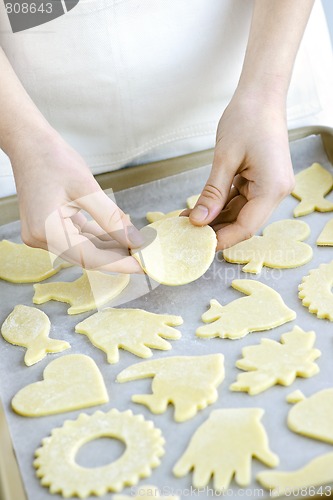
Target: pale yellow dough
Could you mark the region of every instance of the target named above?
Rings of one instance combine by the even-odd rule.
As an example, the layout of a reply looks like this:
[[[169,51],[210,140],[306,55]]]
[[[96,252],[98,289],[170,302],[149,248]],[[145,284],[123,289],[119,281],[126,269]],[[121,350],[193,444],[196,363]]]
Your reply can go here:
[[[214,488],[218,491],[227,489],[234,475],[236,483],[243,487],[248,485],[251,480],[251,458],[255,457],[270,467],[278,466],[279,461],[278,457],[270,451],[267,436],[261,421],[264,411],[258,408],[242,408],[238,409],[225,409],[212,411],[208,419],[195,431],[185,452],[172,470],[177,478],[184,476],[194,468],[192,483],[195,488],[202,488],[208,485],[210,478],[214,476]]]
[[[42,281],[57,273],[61,269],[72,265],[60,259],[57,260],[57,264],[53,264],[56,256],[42,249],[31,248],[24,244],[19,244],[4,240],[0,242],[0,279],[15,283],[28,283]]]
[[[147,212],[146,217],[146,218],[149,223],[153,223],[164,218],[167,218],[179,216],[184,210],[185,209],[179,209],[166,213],[158,211],[154,212]]]
[[[214,299],[210,301],[210,309],[202,315],[202,320],[209,325],[199,327],[196,332],[196,335],[203,338],[212,338],[217,337],[235,339],[241,338],[253,331],[262,331],[274,328],[296,318],[296,313],[287,307],[278,293],[268,286],[260,282],[253,280],[240,279],[232,281],[232,287],[239,291],[249,295],[231,302],[225,306],[220,305],[218,301]]]
[[[197,202],[201,194],[200,193],[191,196],[187,198],[186,202],[189,209],[193,209]]]
[[[40,361],[49,353],[57,353],[70,348],[69,342],[48,338],[51,326],[48,316],[43,312],[35,308],[23,305],[17,305],[4,322],[1,328],[1,334],[6,341],[14,345],[25,347],[27,350],[25,354],[24,361],[28,367]]]
[[[133,395],[132,401],[147,406],[153,413],[160,414],[165,412],[169,403],[173,404],[175,408],[174,418],[178,422],[182,422],[195,416],[198,410],[204,409],[207,405],[212,404],[217,400],[218,394],[216,389],[224,379],[224,358],[222,354],[213,354],[204,356],[180,356],[149,361],[136,364],[122,371],[117,377],[117,382],[126,382],[142,378],[153,377],[152,388],[152,394],[146,395]]]
[[[263,236],[254,236],[247,240],[241,242],[223,251],[223,255],[226,261],[233,263],[247,263],[241,271],[258,274],[264,265],[273,268],[292,268],[304,265],[311,260],[313,253],[312,248],[302,241],[310,235],[310,228],[305,222],[292,220],[282,220],[273,223],[266,227],[263,232]]]
[[[166,496],[161,496],[157,487],[149,485],[146,485],[138,487],[136,496],[120,495],[114,495],[112,500],[149,500],[153,499],[166,500],[181,500],[179,496],[170,495]]]
[[[324,196],[333,188],[333,178],[330,172],[323,167],[318,163],[314,163],[309,167],[299,172],[295,177],[296,184],[294,189],[291,194],[296,198],[301,201],[294,210],[294,216],[297,217],[311,213],[315,211],[324,212],[333,210],[333,203],[325,199]]]
[[[150,476],[153,468],[157,467],[160,463],[159,459],[164,453],[164,440],[159,429],[155,428],[152,422],[144,420],[143,415],[133,415],[131,411],[121,412],[113,409],[106,413],[98,411],[92,415],[81,414],[75,422],[67,420],[61,428],[54,429],[49,437],[43,439],[41,448],[37,449],[34,464],[42,485],[49,487],[51,494],[59,493],[66,498],[74,496],[85,498],[91,495],[103,495],[110,491],[120,491],[126,486],[136,485],[140,479]],[[102,437],[108,437],[118,439],[126,445],[126,450],[119,459],[105,466],[92,468],[79,466],[75,461],[75,456],[80,448],[86,443]]]
[[[318,318],[324,319],[326,318],[333,322],[333,296],[332,292],[333,280],[333,261],[327,264],[321,264],[318,269],[311,270],[307,276],[303,278],[302,282],[299,286],[299,298],[302,299],[302,304],[307,307],[311,313],[316,314]]]
[[[77,314],[89,311],[99,307],[119,295],[128,284],[130,280],[130,276],[126,274],[111,275],[97,271],[83,271],[83,276],[72,282],[56,282],[34,285],[35,293],[33,299],[34,304],[41,304],[51,300],[69,303],[71,306],[68,310],[68,315]]]
[[[310,397],[298,403],[289,411],[288,418],[288,425],[291,430],[297,433],[316,439],[333,444],[333,388],[329,388],[320,391],[314,394]]]
[[[300,390],[296,390],[286,396],[286,399],[287,403],[292,404],[294,404],[304,400],[305,398],[304,394]]]
[[[168,285],[182,285],[193,281],[201,277],[207,270],[214,259],[217,242],[214,230],[209,226],[199,227],[192,225],[187,217],[172,217],[170,218],[164,218],[154,223],[144,227],[141,231],[146,243],[143,247],[132,251],[133,256],[137,259],[143,269],[151,278],[160,283]]]
[[[236,366],[241,369],[248,372],[237,375],[237,381],[230,386],[230,390],[247,392],[251,395],[255,395],[270,388],[277,383],[286,386],[292,385],[296,377],[310,377],[318,373],[319,369],[318,365],[313,361],[321,355],[319,350],[313,348],[315,341],[315,332],[311,331],[305,332],[300,328],[296,326],[291,331],[282,335],[280,342],[265,338],[261,340],[261,344],[243,348],[242,352],[243,358],[236,362]]]
[[[14,397],[12,401],[12,406],[15,412],[26,417],[37,417],[54,414],[72,411],[106,403],[109,399],[102,376],[96,364],[90,357],[80,354],[74,354],[63,356],[49,363],[45,369],[43,375],[44,380],[29,385],[20,390]]]
[[[333,246],[333,219],[332,219],[330,220],[329,220],[320,234],[316,242],[318,246]]]
[[[181,337],[180,331],[171,327],[181,325],[183,322],[182,317],[173,315],[151,313],[140,309],[126,309],[107,308],[102,311],[96,313],[75,326],[75,332],[87,335],[93,345],[107,353],[107,359],[109,363],[117,363],[119,360],[119,348],[124,349],[140,357],[145,358],[152,356],[152,352],[150,348],[163,350],[167,350],[171,349],[171,344],[163,339],[171,339],[175,340]]]
[[[289,492],[299,490],[303,488],[305,492],[307,489],[309,494],[306,498],[311,498],[311,490],[315,492],[315,488],[333,482],[333,453],[327,453],[312,460],[303,467],[295,471],[290,472],[274,471],[267,471],[259,473],[256,477],[256,480],[265,488],[271,491],[271,496],[276,497],[284,495],[291,496]],[[323,492],[326,490],[323,486]]]

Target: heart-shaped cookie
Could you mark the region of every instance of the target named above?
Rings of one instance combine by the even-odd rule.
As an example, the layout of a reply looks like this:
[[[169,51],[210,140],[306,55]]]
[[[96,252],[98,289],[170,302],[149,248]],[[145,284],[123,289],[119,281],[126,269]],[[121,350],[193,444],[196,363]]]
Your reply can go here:
[[[14,397],[12,401],[12,406],[15,412],[21,415],[29,417],[36,417],[72,411],[105,403],[109,400],[103,378],[96,364],[90,357],[80,354],[74,354],[63,356],[49,363],[45,369],[43,374],[44,380],[29,385],[20,390]]]

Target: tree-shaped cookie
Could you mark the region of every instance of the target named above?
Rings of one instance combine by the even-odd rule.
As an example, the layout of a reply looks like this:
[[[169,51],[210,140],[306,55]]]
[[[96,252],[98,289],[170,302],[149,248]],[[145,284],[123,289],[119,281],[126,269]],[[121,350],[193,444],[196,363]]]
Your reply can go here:
[[[317,241],[316,242],[318,246],[333,246],[333,218],[326,223],[326,224],[324,228],[318,237]]]
[[[289,428],[296,433],[333,444],[333,388],[329,388],[320,391],[314,394],[310,397],[299,402],[289,411],[287,423]]]
[[[63,268],[72,265],[60,259],[53,263],[55,256],[45,250],[28,247],[27,245],[14,243],[6,240],[0,241],[0,279],[15,283],[28,283],[41,281],[53,275]]]
[[[195,432],[185,452],[176,464],[173,470],[175,476],[180,477],[184,476],[194,468],[192,484],[196,488],[202,488],[209,484],[210,478],[214,476],[214,488],[219,491],[227,489],[233,477],[240,486],[247,486],[251,480],[251,460],[253,456],[271,468],[279,464],[279,458],[269,450],[267,435],[261,421],[264,411],[258,408],[241,408],[239,409],[225,409],[212,411],[209,418]]]
[[[287,307],[278,293],[268,286],[260,282],[253,280],[240,279],[232,281],[232,287],[248,295],[248,297],[244,297],[233,301],[225,306],[220,305],[218,301],[214,299],[210,301],[210,309],[202,315],[202,320],[209,324],[199,327],[196,332],[197,336],[205,338],[219,337],[224,338],[238,339],[254,331],[262,331],[274,328],[296,318],[296,313]]]
[[[282,220],[273,223],[265,228],[263,232],[263,236],[254,236],[247,240],[241,242],[223,251],[223,255],[226,261],[233,263],[247,263],[242,270],[251,273],[259,273],[264,265],[273,268],[291,268],[300,266],[310,261],[313,253],[311,247],[302,241],[310,235],[310,227],[305,223],[301,221],[289,220]]]
[[[315,211],[324,212],[333,210],[333,203],[325,199],[324,196],[333,188],[333,178],[330,172],[325,169],[318,163],[314,163],[309,167],[299,172],[295,177],[296,184],[294,189],[291,194],[296,198],[301,201],[294,210],[294,216],[297,217],[311,213]]]
[[[317,457],[298,470],[292,471],[265,471],[260,473],[256,476],[256,480],[265,488],[271,490],[270,497],[275,497],[284,495],[289,496],[291,491],[295,492],[303,490],[304,493],[316,493],[316,486],[318,486],[318,492],[320,495],[320,486],[324,492],[325,490],[322,486],[333,482],[333,453],[331,452]],[[327,489],[327,496],[329,496],[329,489]]]
[[[303,278],[302,282],[299,286],[299,298],[302,299],[302,304],[307,307],[311,313],[316,314],[318,318],[324,319],[326,318],[333,322],[333,296],[332,292],[333,280],[333,261],[327,264],[321,264],[318,269],[311,270],[307,276]]]
[[[36,304],[41,304],[51,300],[69,303],[71,306],[68,310],[68,314],[77,314],[95,309],[99,307],[119,295],[129,283],[130,277],[126,274],[119,274],[115,275],[103,273],[98,271],[84,271],[82,276],[73,282],[55,282],[34,285],[35,293],[32,301]]]
[[[264,338],[259,345],[246,347],[242,349],[243,358],[236,362],[237,367],[248,372],[237,375],[237,381],[230,386],[230,390],[248,392],[251,396],[266,390],[276,384],[287,386],[291,385],[297,376],[302,377],[310,377],[318,373],[319,369],[314,360],[318,358],[321,354],[319,350],[313,348],[315,341],[315,334],[313,331],[305,332],[296,326],[291,331],[282,335],[281,339],[281,343],[273,340]]]
[[[159,414],[165,412],[169,403],[173,404],[175,408],[175,421],[182,422],[189,419],[196,415],[197,411],[205,408],[208,404],[212,404],[217,400],[218,394],[216,389],[224,378],[224,358],[222,354],[214,354],[203,356],[180,356],[149,361],[136,364],[122,371],[117,377],[117,382],[125,382],[148,377],[153,377],[152,388],[153,393],[146,395],[133,395],[132,401],[145,405],[154,413]]]
[[[107,353],[107,359],[109,363],[117,363],[119,360],[119,348],[123,349],[143,358],[147,358],[152,356],[152,352],[150,348],[163,350],[167,350],[171,349],[171,344],[163,339],[178,339],[182,336],[179,331],[171,327],[181,325],[183,322],[182,317],[173,315],[152,313],[139,309],[127,309],[107,308],[102,311],[96,313],[75,326],[75,332],[85,334],[95,346]]]
[[[27,350],[25,354],[24,361],[27,366],[31,366],[44,358],[49,353],[57,353],[70,348],[70,344],[64,341],[52,339],[48,337],[50,332],[51,325],[48,316],[43,312],[35,308],[23,305],[17,305],[4,322],[1,328],[1,333],[5,340],[12,344],[25,347]]]

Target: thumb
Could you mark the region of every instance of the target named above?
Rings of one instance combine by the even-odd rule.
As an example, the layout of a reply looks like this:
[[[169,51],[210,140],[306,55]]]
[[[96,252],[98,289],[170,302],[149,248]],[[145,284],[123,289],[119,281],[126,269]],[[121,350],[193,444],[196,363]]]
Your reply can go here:
[[[195,206],[189,216],[191,222],[195,225],[199,225],[199,226],[208,224],[216,218],[224,207],[228,197],[236,171],[238,167],[222,159],[220,155],[218,157],[215,153],[210,175],[204,188]]]

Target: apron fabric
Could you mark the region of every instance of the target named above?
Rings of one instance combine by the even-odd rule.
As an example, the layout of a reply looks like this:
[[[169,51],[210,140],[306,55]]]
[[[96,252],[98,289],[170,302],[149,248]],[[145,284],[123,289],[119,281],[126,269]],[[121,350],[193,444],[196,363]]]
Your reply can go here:
[[[252,0],[111,0],[81,0],[72,10],[46,24],[13,34],[3,4],[0,0],[0,43],[27,92],[52,126],[84,157],[94,174],[110,171],[126,166],[180,155],[213,147],[217,124],[237,85],[245,53],[253,4]],[[288,122],[290,126],[319,123],[333,124],[333,105],[331,123],[327,111],[331,105],[330,93],[333,86],[333,66],[331,45],[321,4],[317,0],[298,54],[288,97]],[[0,197],[12,194],[15,188],[8,157],[0,151]]]

